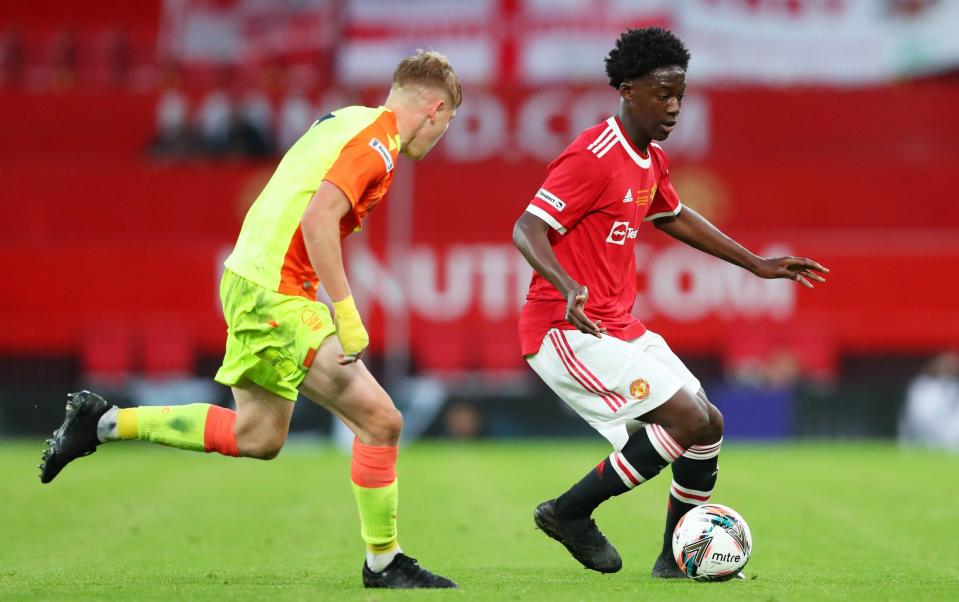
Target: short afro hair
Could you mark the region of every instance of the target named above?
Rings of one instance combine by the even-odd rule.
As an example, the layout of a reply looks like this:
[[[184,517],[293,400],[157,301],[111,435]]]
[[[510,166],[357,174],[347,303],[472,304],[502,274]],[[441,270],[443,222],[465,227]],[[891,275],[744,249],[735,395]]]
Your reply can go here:
[[[657,68],[677,66],[687,69],[690,56],[688,49],[671,31],[658,27],[648,27],[637,29],[629,29],[623,32],[605,60],[606,71],[611,87],[618,89],[624,81],[641,78]]]

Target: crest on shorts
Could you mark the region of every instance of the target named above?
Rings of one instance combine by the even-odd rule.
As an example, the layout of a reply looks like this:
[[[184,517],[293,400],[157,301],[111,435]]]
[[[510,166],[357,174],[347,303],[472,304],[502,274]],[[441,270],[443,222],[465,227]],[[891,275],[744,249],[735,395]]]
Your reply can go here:
[[[650,389],[649,384],[645,379],[640,378],[635,380],[630,384],[629,389],[630,395],[641,401],[646,399],[648,397]]]

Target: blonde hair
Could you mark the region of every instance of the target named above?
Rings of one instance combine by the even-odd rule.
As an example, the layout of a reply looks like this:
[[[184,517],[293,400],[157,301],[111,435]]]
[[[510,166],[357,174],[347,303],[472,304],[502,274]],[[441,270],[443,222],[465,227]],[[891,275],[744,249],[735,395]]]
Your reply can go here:
[[[453,103],[454,108],[459,107],[462,101],[462,92],[460,82],[446,56],[436,51],[417,50],[416,54],[403,59],[396,68],[393,75],[393,87],[418,86],[441,89],[447,92]]]

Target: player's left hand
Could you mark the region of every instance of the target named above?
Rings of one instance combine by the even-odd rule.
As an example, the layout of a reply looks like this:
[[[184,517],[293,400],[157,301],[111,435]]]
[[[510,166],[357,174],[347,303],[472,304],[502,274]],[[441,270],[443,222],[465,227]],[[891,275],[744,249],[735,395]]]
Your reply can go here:
[[[598,319],[595,323],[588,318],[585,313],[585,305],[588,298],[588,290],[586,286],[581,285],[577,285],[567,293],[567,305],[565,319],[575,326],[578,330],[587,334],[600,338],[608,331],[602,325]]]
[[[801,257],[786,256],[775,258],[764,258],[752,272],[759,277],[770,279],[783,278],[797,281],[808,288],[814,288],[810,280],[822,283],[826,281],[819,273],[829,273],[829,269],[810,259]]]
[[[334,321],[336,328],[336,333],[340,341],[344,353],[337,358],[338,364],[345,365],[357,362],[366,348],[369,344],[369,336],[363,324],[352,296],[348,297],[342,300],[333,302],[334,312]]]

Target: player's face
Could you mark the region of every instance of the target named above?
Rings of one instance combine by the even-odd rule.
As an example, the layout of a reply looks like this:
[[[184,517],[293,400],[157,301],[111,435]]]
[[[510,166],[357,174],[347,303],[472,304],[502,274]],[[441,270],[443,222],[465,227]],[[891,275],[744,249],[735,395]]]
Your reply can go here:
[[[423,157],[435,146],[447,130],[455,115],[455,109],[451,108],[447,102],[443,101],[436,108],[429,111],[423,124],[408,143],[402,149],[403,154],[415,160]]]
[[[656,69],[642,78],[623,83],[620,88],[621,96],[631,121],[638,126],[641,135],[650,140],[665,140],[676,125],[686,89],[685,70],[677,66]]]

